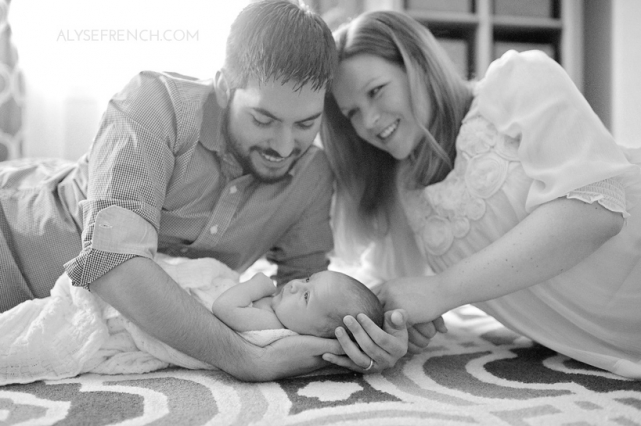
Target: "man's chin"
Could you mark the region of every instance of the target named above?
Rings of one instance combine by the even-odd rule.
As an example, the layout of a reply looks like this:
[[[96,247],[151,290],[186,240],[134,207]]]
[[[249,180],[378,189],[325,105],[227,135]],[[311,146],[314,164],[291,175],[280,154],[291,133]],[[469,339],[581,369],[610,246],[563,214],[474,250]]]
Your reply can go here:
[[[252,172],[252,174],[256,180],[257,180],[263,183],[270,184],[279,182],[283,180],[288,175],[287,172],[277,175],[267,175],[263,173]]]
[[[278,182],[282,180],[288,176],[293,164],[292,162],[289,166],[276,169],[272,169],[263,167],[258,167],[252,163],[250,172],[254,177],[257,180],[264,183],[274,183]]]

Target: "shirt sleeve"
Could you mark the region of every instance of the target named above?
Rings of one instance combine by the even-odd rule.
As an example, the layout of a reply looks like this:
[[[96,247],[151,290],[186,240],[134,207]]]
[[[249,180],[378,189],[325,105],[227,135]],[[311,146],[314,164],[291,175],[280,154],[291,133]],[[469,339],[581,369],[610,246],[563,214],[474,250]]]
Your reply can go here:
[[[175,111],[179,108],[179,97],[171,92],[170,82],[156,73],[142,73],[137,76],[118,94],[110,101],[88,156],[89,175],[87,199],[80,203],[83,215],[82,250],[78,257],[65,264],[65,268],[74,285],[86,287],[92,282],[116,266],[135,256],[153,257],[156,252],[161,209],[174,164],[174,153],[177,136]]]
[[[561,66],[542,52],[534,51],[520,53],[510,51],[493,63],[477,87],[480,113],[497,127],[498,131],[520,140],[518,154],[525,172],[533,181],[526,200],[526,209],[530,212],[541,204],[566,195],[580,188],[612,178],[638,174],[638,169],[628,162],[625,155]]]
[[[275,279],[279,285],[292,279],[310,276],[314,273],[327,269],[329,262],[328,254],[333,248],[333,237],[330,222],[330,210],[333,192],[333,176],[324,152],[319,150],[308,167],[296,174],[295,179],[301,179],[299,186],[300,191],[298,199],[304,201],[298,221],[292,225],[281,239],[266,255],[267,260],[279,265]]]

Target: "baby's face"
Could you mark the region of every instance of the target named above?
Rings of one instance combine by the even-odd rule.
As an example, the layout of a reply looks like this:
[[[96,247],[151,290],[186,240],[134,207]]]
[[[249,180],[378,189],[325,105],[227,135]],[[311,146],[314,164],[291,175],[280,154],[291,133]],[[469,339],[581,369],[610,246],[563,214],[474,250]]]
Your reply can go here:
[[[318,335],[326,326],[329,320],[328,315],[339,308],[345,301],[341,298],[340,287],[340,275],[331,271],[322,271],[307,278],[292,280],[282,287],[280,292],[272,298],[272,307],[280,322],[287,328],[301,334],[307,334]]]

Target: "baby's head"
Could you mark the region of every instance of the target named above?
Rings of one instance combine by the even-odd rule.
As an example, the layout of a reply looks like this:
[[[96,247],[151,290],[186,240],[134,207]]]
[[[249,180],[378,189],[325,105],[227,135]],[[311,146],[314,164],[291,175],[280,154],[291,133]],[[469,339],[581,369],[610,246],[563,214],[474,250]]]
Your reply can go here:
[[[285,327],[298,333],[332,338],[336,327],[343,325],[343,318],[347,315],[355,316],[359,313],[365,314],[381,328],[383,323],[383,311],[381,303],[373,292],[357,280],[347,275],[333,271],[321,271],[308,278],[292,280],[283,286],[280,291],[272,300],[272,307],[279,320]]]

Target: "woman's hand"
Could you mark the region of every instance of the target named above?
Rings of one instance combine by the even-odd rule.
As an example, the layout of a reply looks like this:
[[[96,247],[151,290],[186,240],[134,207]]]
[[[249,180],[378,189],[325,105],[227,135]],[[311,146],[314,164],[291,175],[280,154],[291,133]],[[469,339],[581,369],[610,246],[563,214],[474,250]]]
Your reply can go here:
[[[403,278],[388,281],[376,287],[376,293],[383,304],[385,310],[404,309],[408,315],[407,322],[408,326],[409,348],[409,353],[420,353],[427,347],[431,340],[438,332],[445,333],[447,329],[441,315],[454,306],[450,306],[446,300],[444,291],[439,291],[440,286],[439,277],[435,276],[424,276],[426,277]]]
[[[324,353],[323,359],[339,366],[345,367],[360,373],[377,373],[394,366],[398,360],[407,353],[408,345],[408,334],[406,326],[407,314],[402,310],[392,310],[385,313],[383,329],[380,328],[364,314],[360,314],[355,318],[347,315],[344,319],[344,323],[356,340],[358,344],[352,341],[343,327],[338,327],[335,334],[346,356],[340,356],[330,353]]]
[[[377,295],[383,304],[384,310],[404,309],[408,314],[407,323],[411,326],[436,321],[440,324],[442,320],[438,318],[444,313],[457,306],[457,302],[451,299],[437,274],[432,276],[408,277],[390,280],[378,286],[376,290]],[[439,329],[440,325],[434,324],[434,329]]]

